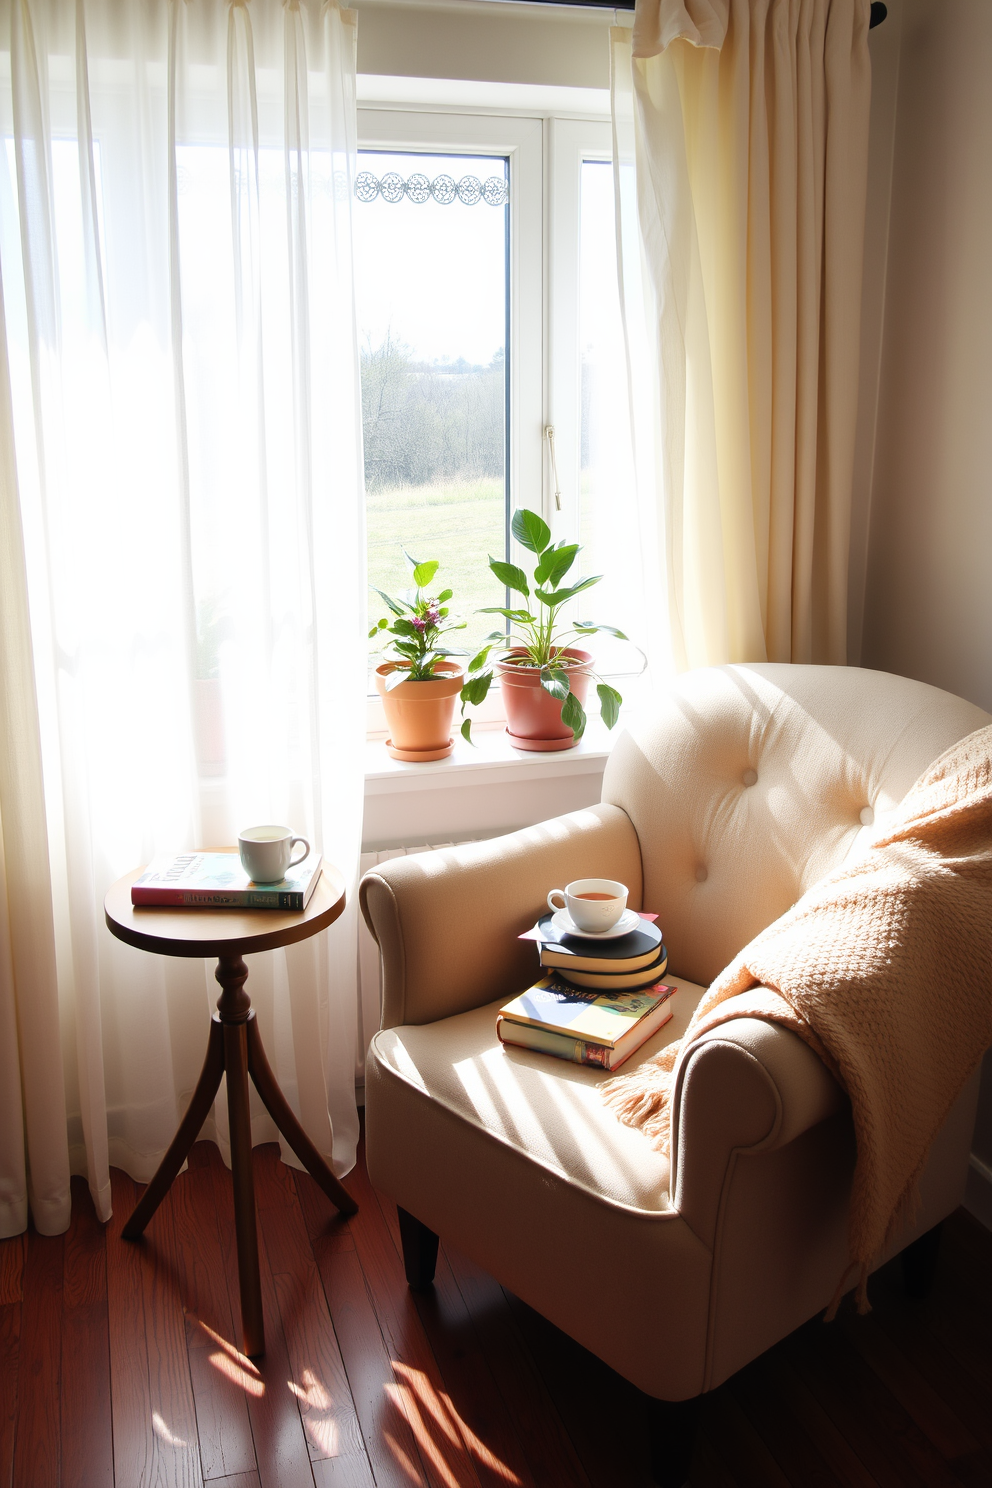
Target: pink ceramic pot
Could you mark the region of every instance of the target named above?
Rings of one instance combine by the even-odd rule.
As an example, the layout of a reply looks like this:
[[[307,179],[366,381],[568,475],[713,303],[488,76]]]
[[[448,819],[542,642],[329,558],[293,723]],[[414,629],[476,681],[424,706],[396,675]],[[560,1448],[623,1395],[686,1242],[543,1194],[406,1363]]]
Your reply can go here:
[[[517,647],[495,663],[494,670],[499,677],[507,716],[507,733],[514,748],[542,752],[570,749],[576,743],[573,731],[561,721],[562,704],[540,685],[540,668],[515,664],[510,658],[526,654]],[[561,654],[561,668],[569,677],[571,690],[584,708],[592,662],[591,653],[575,648],[566,648]]]

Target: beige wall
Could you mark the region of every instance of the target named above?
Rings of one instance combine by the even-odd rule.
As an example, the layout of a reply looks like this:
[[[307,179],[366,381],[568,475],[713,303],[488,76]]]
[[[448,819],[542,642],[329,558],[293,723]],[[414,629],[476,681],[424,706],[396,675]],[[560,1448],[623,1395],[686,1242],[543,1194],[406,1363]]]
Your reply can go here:
[[[879,53],[872,145],[875,199],[870,205],[866,263],[865,341],[862,359],[861,412],[852,561],[853,592],[852,661],[858,658],[859,601],[863,592],[860,661],[949,689],[992,711],[992,2],[986,0],[890,0],[891,31]],[[988,1055],[974,1147],[979,1164],[992,1165],[992,1058]],[[969,1205],[988,1225],[992,1220],[992,1189],[977,1165],[970,1174]],[[879,359],[872,364],[879,341],[871,295],[885,286]],[[890,211],[884,198],[886,154],[892,161]],[[865,555],[863,591],[859,589],[861,553]]]
[[[861,659],[864,664],[918,678],[957,692],[992,712],[992,130],[992,5],[988,0],[905,0],[902,17],[877,433],[874,454]]]

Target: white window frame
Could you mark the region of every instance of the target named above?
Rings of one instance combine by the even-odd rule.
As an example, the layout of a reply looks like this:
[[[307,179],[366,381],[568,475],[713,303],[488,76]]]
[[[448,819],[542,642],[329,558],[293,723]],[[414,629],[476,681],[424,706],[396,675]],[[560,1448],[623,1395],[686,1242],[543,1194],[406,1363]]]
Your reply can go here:
[[[398,108],[358,107],[359,149],[446,154],[462,152],[508,158],[510,183],[509,254],[509,485],[511,504],[541,511],[556,539],[577,536],[579,523],[580,380],[578,334],[579,212],[582,160],[612,158],[611,127],[602,119],[485,111],[408,106]],[[493,688],[486,703],[472,711],[474,725],[496,728],[506,722],[499,688]],[[385,737],[386,727],[380,698],[368,698],[369,739]],[[561,510],[557,511],[545,428],[555,427]],[[511,560],[526,568],[529,555],[511,541]]]

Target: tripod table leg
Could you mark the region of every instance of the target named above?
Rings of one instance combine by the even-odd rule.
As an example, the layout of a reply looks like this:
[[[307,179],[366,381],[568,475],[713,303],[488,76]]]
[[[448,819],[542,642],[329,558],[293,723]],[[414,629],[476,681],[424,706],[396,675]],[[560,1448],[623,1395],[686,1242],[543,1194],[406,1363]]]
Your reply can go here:
[[[253,1179],[247,1059],[246,1026],[244,1022],[228,1022],[223,1027],[234,1196],[235,1218],[244,1350],[247,1357],[256,1357],[264,1353],[265,1348]]]
[[[176,1133],[159,1167],[122,1231],[123,1238],[131,1240],[139,1238],[167,1192],[198,1135],[214,1101],[224,1069],[224,1041],[220,1020],[215,1014],[211,1022],[206,1055],[200,1076],[189,1105]]]
[[[330,1170],[323,1158],[304,1131],[281,1091],[266,1057],[255,1017],[253,1012],[249,1017],[247,1027],[248,1066],[253,1080],[265,1105],[279,1129],[310,1174],[343,1215],[350,1216],[358,1212],[357,1203]]]

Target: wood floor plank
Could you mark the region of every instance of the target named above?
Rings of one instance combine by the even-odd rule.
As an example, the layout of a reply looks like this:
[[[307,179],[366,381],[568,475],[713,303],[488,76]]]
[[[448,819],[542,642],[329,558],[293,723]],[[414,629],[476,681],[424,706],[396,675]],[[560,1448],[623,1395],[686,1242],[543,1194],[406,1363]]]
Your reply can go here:
[[[266,1350],[264,1357],[244,1362],[246,1375],[250,1373],[260,1387],[245,1389],[261,1488],[312,1488],[313,1481],[309,1453],[296,1399],[290,1390],[291,1370],[264,1238],[259,1227],[259,1249]],[[203,1144],[213,1149],[206,1154],[210,1165],[205,1170],[210,1176],[232,1314],[235,1320],[236,1337],[240,1337],[240,1302],[231,1176],[212,1144]]]
[[[410,1293],[474,1460],[480,1481],[489,1488],[503,1488],[512,1481],[524,1488],[538,1488],[517,1435],[513,1421],[475,1331],[473,1321],[441,1247],[433,1287],[422,1293]],[[388,1198],[369,1189],[370,1198],[377,1201],[401,1266],[402,1251],[396,1207]]]
[[[22,1304],[18,1302],[0,1306],[0,1488],[9,1488],[12,1480],[15,1436],[18,1411],[18,1380],[20,1335]]]
[[[259,1480],[257,1472],[251,1471],[228,1476],[227,1478],[213,1480],[211,1488],[259,1488]]]
[[[791,1336],[795,1344],[790,1356],[878,1481],[894,1488],[953,1488],[955,1476],[910,1417],[834,1325],[813,1324]]]
[[[403,1266],[381,1212],[362,1161],[349,1176],[349,1190],[360,1204],[359,1213],[348,1220],[363,1273],[373,1299],[377,1320],[387,1348],[394,1378],[391,1388],[401,1403],[415,1435],[428,1481],[436,1488],[449,1488],[453,1478],[460,1488],[481,1488],[475,1457],[470,1445],[472,1434],[462,1421],[445,1386],[404,1275]]]
[[[114,1474],[109,1328],[107,1295],[106,1228],[96,1215],[87,1186],[81,1178],[72,1179],[72,1221],[64,1245],[61,1397],[62,1465],[61,1488],[113,1488]]]
[[[787,1479],[792,1484],[802,1484],[804,1488],[848,1488],[847,1483],[833,1471],[792,1411],[783,1410],[781,1400],[769,1387],[769,1376],[760,1358],[736,1374],[727,1387]]]
[[[296,1398],[312,1460],[364,1454],[364,1446],[357,1415],[296,1190],[293,1173],[280,1161],[277,1146],[256,1148],[256,1193],[270,1266],[273,1272],[280,1314],[291,1370],[290,1386]]]
[[[912,1418],[935,1448],[959,1475],[967,1473],[965,1480],[986,1486],[992,1479],[986,1454],[981,1444],[956,1413],[870,1315],[863,1317],[846,1316],[838,1321],[845,1335],[865,1362]]]
[[[426,1482],[415,1436],[395,1390],[395,1377],[356,1251],[335,1249],[332,1241],[325,1247],[319,1236],[313,1243],[325,1295],[341,1351],[372,1471],[378,1488],[406,1488]]]
[[[0,1306],[21,1302],[23,1298],[23,1275],[25,1259],[27,1251],[27,1233],[0,1240]]]
[[[24,1300],[21,1305],[17,1407],[12,1478],[13,1488],[35,1488],[42,1483],[58,1484],[61,1470],[61,1405],[60,1394],[64,1236],[40,1236],[33,1230],[29,1233],[23,1277]]]
[[[766,1374],[769,1389],[781,1412],[789,1412],[804,1430],[845,1488],[878,1488],[877,1482],[818,1400],[787,1362],[784,1348],[780,1344],[767,1355]]]
[[[730,1388],[726,1384],[712,1394],[709,1440],[715,1452],[742,1488],[802,1488],[801,1479],[790,1481],[747,1416]]]
[[[171,1488],[201,1488],[202,1479],[181,1297],[171,1255],[175,1246],[168,1196],[141,1241],[123,1241],[120,1233],[141,1191],[127,1176],[112,1169],[114,1215],[107,1232],[107,1274],[113,1420],[115,1483],[133,1488],[152,1488],[165,1483]]]
[[[185,1319],[186,1342],[196,1414],[202,1473],[206,1481],[255,1473],[256,1461],[247,1401],[248,1392],[261,1387],[259,1376],[253,1365],[243,1357],[227,1285],[224,1251],[221,1244],[209,1172],[211,1143],[196,1142],[190,1152],[188,1173],[179,1175],[170,1193]]]
[[[639,1392],[550,1322],[504,1289],[504,1293],[527,1345],[543,1377],[583,1469],[594,1488],[647,1488],[652,1481],[649,1468],[646,1407]],[[588,1408],[592,1398],[597,1402],[595,1412]],[[611,1429],[604,1430],[604,1422],[611,1422]]]
[[[506,1296],[497,1281],[453,1247],[442,1247],[442,1254],[461,1295],[510,1416],[535,1480],[544,1488],[588,1488],[588,1479],[543,1377],[519,1329]]]

